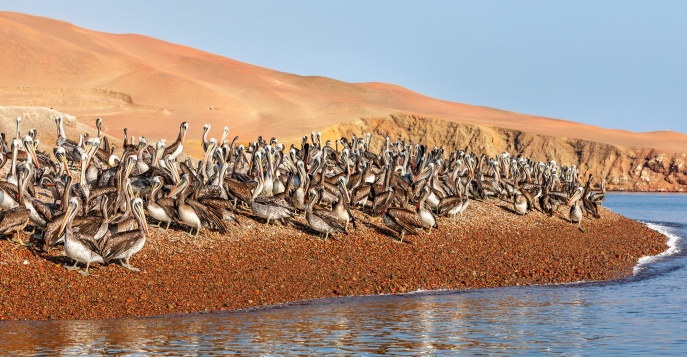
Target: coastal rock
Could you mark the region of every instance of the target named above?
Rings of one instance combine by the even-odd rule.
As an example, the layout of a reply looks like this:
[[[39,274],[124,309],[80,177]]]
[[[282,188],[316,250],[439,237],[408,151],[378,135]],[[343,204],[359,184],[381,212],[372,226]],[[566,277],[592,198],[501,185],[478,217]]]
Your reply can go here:
[[[539,161],[556,160],[559,165],[578,166],[582,177],[592,174],[596,179],[593,187],[598,189],[602,178],[606,178],[608,190],[633,191],[660,191],[683,192],[687,190],[687,153],[668,153],[649,148],[624,147],[591,141],[571,138],[549,136],[490,126],[451,122],[433,118],[400,113],[384,117],[376,117],[362,118],[353,122],[339,123],[322,130],[323,140],[333,140],[369,132],[375,137],[388,136],[393,139],[398,138],[412,142],[418,142],[433,147],[443,146],[449,151],[460,149],[494,156],[506,151],[513,155],[523,155]],[[383,142],[379,140],[372,142],[372,149],[378,152]]]

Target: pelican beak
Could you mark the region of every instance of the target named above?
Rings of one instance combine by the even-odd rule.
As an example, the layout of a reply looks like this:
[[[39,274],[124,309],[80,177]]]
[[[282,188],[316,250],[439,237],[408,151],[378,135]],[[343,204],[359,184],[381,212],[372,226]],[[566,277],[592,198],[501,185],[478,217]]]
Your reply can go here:
[[[131,160],[127,159],[127,164],[125,168],[125,176],[123,177],[129,177],[137,160]]]
[[[156,150],[155,153],[154,157],[153,166],[158,167],[161,159],[164,152],[164,150]]]
[[[149,232],[149,228],[147,222],[145,218],[145,213],[142,204],[137,204],[136,206],[138,211],[142,218],[141,220],[143,224],[143,228],[146,234],[147,236]]]
[[[32,143],[28,145],[26,145],[26,147],[27,149],[32,157],[32,158],[37,169],[40,169],[40,165],[37,159],[35,148]]]
[[[413,184],[417,182],[419,180],[429,171],[429,167],[424,167],[420,172],[419,174],[414,177],[412,182]]]
[[[168,195],[165,197],[169,198],[177,194],[182,186],[183,186],[185,182],[185,178],[181,178],[170,191]]]
[[[71,172],[70,171],[69,166],[67,163],[66,156],[64,155],[60,155],[60,160],[65,168],[66,174],[69,176],[71,176]]]
[[[344,197],[346,203],[350,203],[351,200],[350,197],[349,193],[344,182],[343,181],[339,181],[339,186]]]
[[[578,200],[581,195],[581,191],[579,190],[577,190],[573,196],[568,200],[567,205],[570,206],[572,202]]]

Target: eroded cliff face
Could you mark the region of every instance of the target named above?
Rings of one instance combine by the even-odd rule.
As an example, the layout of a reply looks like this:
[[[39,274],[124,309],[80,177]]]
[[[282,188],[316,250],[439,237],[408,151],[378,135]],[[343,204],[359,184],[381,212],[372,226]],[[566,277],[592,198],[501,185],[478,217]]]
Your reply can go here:
[[[665,191],[682,192],[687,191],[687,153],[662,153],[650,148],[628,148],[596,142],[564,137],[553,137],[494,127],[451,122],[405,114],[398,114],[382,118],[364,118],[352,122],[336,124],[322,131],[323,140],[335,140],[344,136],[349,138],[353,135],[363,135],[368,132],[373,134],[372,150],[379,151],[387,134],[393,141],[397,138],[414,143],[421,143],[430,147],[443,146],[448,150],[463,149],[492,156],[508,151],[512,156],[520,154],[539,161],[555,160],[560,165],[578,165],[583,178],[590,173],[596,177],[595,184],[599,184],[601,178],[606,178],[608,190],[646,191]],[[574,131],[569,134],[574,137]]]

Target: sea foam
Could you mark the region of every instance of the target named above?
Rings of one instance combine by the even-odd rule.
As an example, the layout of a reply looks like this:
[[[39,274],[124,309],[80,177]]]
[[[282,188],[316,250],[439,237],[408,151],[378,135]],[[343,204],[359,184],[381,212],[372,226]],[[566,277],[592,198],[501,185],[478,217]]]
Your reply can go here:
[[[678,235],[671,233],[667,227],[658,224],[650,223],[646,223],[647,227],[648,227],[668,237],[668,242],[666,243],[669,248],[659,254],[651,256],[647,256],[639,258],[637,264],[633,269],[633,275],[636,275],[644,269],[647,265],[657,261],[663,258],[680,252],[680,247],[679,249],[678,244],[681,239]]]

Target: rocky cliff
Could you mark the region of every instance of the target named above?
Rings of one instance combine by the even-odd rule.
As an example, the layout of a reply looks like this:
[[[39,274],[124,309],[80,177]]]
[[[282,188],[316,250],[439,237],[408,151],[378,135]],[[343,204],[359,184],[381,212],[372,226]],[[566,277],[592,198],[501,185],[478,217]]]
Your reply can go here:
[[[362,135],[368,132],[373,133],[372,149],[378,151],[383,143],[383,138],[387,136],[434,147],[444,146],[448,150],[464,149],[493,156],[506,151],[513,155],[521,154],[539,161],[556,160],[559,165],[578,165],[583,178],[590,173],[597,177],[596,184],[604,177],[607,181],[607,188],[611,190],[683,192],[687,190],[687,153],[667,153],[648,148],[624,147],[568,137],[554,137],[483,125],[464,124],[405,114],[397,114],[386,117],[363,118],[352,122],[336,124],[322,131],[323,140],[334,140],[343,136]]]

